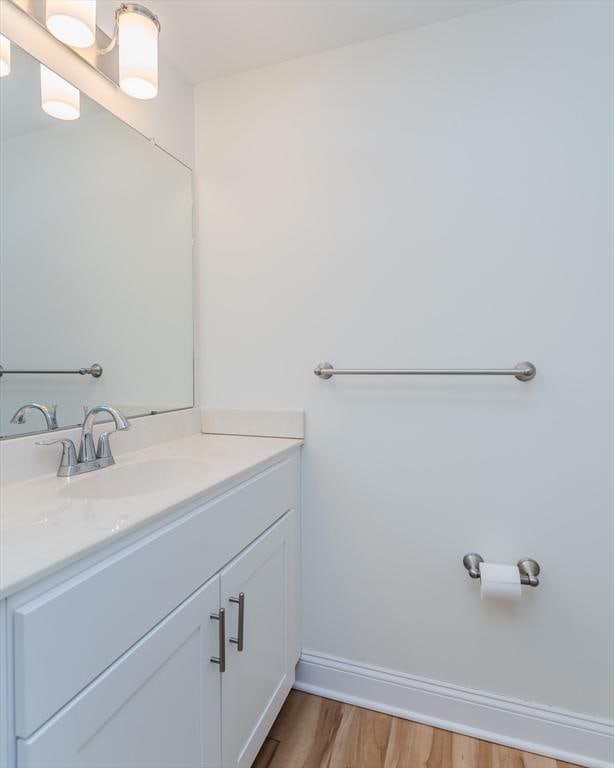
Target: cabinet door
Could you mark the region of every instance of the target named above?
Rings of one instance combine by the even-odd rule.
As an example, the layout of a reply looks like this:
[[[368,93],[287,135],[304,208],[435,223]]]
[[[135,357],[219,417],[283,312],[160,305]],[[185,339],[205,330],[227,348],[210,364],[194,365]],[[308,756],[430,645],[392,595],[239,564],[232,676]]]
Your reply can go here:
[[[210,618],[210,613],[217,613],[219,604],[219,577],[215,576],[145,636],[70,703],[29,738],[18,740],[18,766],[25,768],[147,768],[177,766],[183,768],[220,767],[220,674],[218,665],[210,661],[211,657],[218,655],[218,622]]]
[[[226,671],[222,676],[222,755],[224,768],[246,767],[251,765],[294,681],[294,661],[295,631],[289,624],[289,616],[295,616],[289,609],[289,601],[295,599],[293,570],[296,565],[296,514],[291,510],[266,533],[258,539],[221,572],[221,604],[226,610],[227,649],[226,654]],[[239,596],[244,595],[242,651],[235,641],[239,639]]]

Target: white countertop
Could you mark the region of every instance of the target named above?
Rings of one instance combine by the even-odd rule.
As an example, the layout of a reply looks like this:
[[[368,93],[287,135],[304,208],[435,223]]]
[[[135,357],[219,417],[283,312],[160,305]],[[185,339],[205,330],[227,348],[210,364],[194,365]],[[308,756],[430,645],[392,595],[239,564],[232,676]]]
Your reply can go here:
[[[4,597],[36,581],[42,577],[184,505],[203,502],[277,462],[303,442],[299,439],[248,437],[196,434],[118,456],[115,466],[71,479],[59,478],[54,474],[3,486],[0,490],[0,597]],[[70,484],[77,484],[104,473],[111,482],[112,473],[128,465],[162,458],[185,459],[203,462],[203,474],[197,478],[188,476],[180,482],[137,495],[103,499],[69,498],[60,494]]]

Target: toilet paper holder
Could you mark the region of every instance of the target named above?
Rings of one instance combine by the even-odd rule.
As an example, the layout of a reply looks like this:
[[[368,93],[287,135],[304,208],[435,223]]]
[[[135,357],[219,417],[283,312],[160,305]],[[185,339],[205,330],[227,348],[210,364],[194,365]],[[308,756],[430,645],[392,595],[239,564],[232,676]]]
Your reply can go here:
[[[517,566],[520,574],[520,580],[521,584],[533,587],[537,587],[539,583],[540,566],[537,561],[529,558],[518,560]],[[483,557],[476,553],[468,553],[463,558],[463,564],[472,579],[480,579],[480,563],[484,562]]]

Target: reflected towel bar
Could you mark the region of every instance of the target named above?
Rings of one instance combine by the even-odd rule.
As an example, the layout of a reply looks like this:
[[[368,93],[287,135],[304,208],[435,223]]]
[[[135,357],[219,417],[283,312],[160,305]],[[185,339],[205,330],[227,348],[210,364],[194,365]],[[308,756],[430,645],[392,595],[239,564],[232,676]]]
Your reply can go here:
[[[69,374],[90,375],[95,378],[98,378],[102,376],[103,370],[102,366],[94,362],[90,367],[81,368],[76,370],[33,370],[11,369],[5,369],[0,365],[0,377],[10,374],[40,374],[44,375],[51,374]]]
[[[314,370],[314,374],[323,380],[327,380],[337,375],[435,375],[454,376],[458,375],[465,376],[513,376],[520,381],[526,382],[532,380],[536,374],[536,368],[531,362],[518,363],[514,368],[498,369],[338,369],[327,362],[321,362]]]

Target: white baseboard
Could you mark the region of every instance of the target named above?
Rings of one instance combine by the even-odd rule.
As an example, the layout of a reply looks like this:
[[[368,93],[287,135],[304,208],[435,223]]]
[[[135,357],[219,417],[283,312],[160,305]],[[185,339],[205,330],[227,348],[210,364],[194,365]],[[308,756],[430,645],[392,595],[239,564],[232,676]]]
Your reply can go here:
[[[556,710],[544,706],[528,704],[521,701],[373,667],[358,665],[347,660],[305,651],[298,664],[295,685],[297,689],[455,732],[592,768],[612,768],[614,755],[614,723],[604,720]]]

